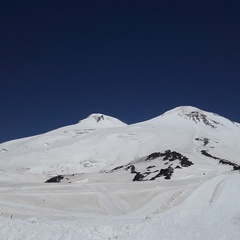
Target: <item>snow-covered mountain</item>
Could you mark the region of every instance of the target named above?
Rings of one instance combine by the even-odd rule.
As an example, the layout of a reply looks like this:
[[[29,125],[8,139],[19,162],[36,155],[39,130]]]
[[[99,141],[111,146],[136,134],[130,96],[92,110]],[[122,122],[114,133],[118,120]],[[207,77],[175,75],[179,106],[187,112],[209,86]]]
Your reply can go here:
[[[2,219],[6,226],[17,228],[23,227],[21,239],[25,236],[31,227],[33,234],[39,234],[42,228],[56,224],[48,218],[67,218],[70,230],[69,239],[77,239],[77,231],[84,237],[80,239],[159,239],[160,231],[164,239],[239,239],[240,231],[237,227],[240,223],[240,207],[235,207],[240,199],[240,124],[213,113],[207,112],[194,107],[186,106],[181,106],[166,112],[159,116],[144,122],[128,125],[117,119],[103,114],[93,114],[74,125],[63,127],[41,135],[7,142],[0,145],[0,180],[2,196],[0,200],[0,209],[5,215]],[[58,226],[59,234],[39,235],[43,239],[66,239],[59,237],[67,233],[60,222]],[[16,236],[5,227],[0,232],[0,236],[9,235]],[[14,218],[37,218],[33,220],[10,220],[6,216],[14,216]],[[86,221],[89,221],[78,231],[74,226]],[[40,221],[38,217],[45,217],[49,220]],[[36,221],[39,227],[32,228]],[[61,182],[48,184],[43,182]],[[137,229],[146,229],[139,233]],[[212,231],[206,229],[211,225]]]
[[[116,118],[101,114],[97,113],[98,114],[94,113],[96,114],[92,114],[85,119],[84,119],[80,121],[79,122],[77,126],[80,129],[89,129],[106,128],[122,126],[124,126],[128,125],[124,123]]]

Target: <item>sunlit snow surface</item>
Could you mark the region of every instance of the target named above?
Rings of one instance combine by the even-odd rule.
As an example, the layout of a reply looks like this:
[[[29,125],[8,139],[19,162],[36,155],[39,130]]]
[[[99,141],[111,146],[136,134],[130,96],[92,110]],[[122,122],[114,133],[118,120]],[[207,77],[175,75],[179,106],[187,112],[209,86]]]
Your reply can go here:
[[[100,114],[94,114],[74,125],[62,128],[40,135],[8,142],[0,144],[0,239],[129,239],[210,239],[239,239],[240,233],[240,170],[233,171],[232,165],[220,164],[218,157],[240,166],[240,125],[220,116],[191,107],[178,107],[146,122],[139,123],[128,126],[117,119]],[[134,165],[136,171],[158,173],[160,169],[170,166],[175,169],[173,175],[168,180],[161,176],[153,181],[149,181],[150,177],[146,177],[147,181],[132,181],[135,175],[125,168],[130,165]],[[188,167],[175,168],[180,162],[164,160],[160,158],[146,160],[147,156],[156,152],[164,152],[168,150],[175,151],[185,156],[194,163]],[[67,176],[62,183],[43,183],[48,179],[57,175]],[[217,159],[202,155],[202,149]]]

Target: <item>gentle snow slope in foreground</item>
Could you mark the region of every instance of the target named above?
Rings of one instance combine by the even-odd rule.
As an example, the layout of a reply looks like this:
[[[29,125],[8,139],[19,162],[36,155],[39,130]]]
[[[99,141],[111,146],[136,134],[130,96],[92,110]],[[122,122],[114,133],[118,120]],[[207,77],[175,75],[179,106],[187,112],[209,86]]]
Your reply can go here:
[[[190,239],[239,239],[240,233],[240,166],[240,129],[239,124],[217,115],[191,107],[179,107],[148,121],[127,126],[117,119],[100,114],[94,114],[74,125],[62,128],[40,135],[8,142],[0,144],[0,213],[0,239]],[[49,178],[62,174],[61,183],[43,183]]]

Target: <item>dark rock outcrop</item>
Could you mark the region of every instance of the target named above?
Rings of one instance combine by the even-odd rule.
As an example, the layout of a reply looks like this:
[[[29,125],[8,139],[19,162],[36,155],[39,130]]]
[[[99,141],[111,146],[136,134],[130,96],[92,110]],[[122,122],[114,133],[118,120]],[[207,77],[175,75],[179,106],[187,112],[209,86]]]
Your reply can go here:
[[[156,152],[152,153],[146,157],[141,159],[139,162],[135,162],[135,165],[131,164],[125,165],[126,166],[122,165],[117,167],[108,172],[112,173],[119,170],[123,170],[130,171],[131,174],[134,174],[134,177],[132,181],[151,181],[157,179],[155,178],[163,177],[166,179],[171,179],[171,177],[174,173],[174,169],[179,168],[177,169],[181,169],[193,165],[193,162],[189,160],[189,158],[175,151],[167,150],[164,152]],[[139,171],[138,167],[138,163],[144,163],[144,161],[148,162],[149,161],[153,161],[157,165],[152,165],[145,167],[144,166],[143,170],[141,165],[141,171]],[[158,166],[159,162],[157,161],[162,161],[161,165],[166,165],[166,168],[161,168],[159,171],[156,166]],[[173,163],[176,167],[172,167]],[[177,161],[177,167],[175,161]]]
[[[161,169],[159,173],[155,176],[150,179],[150,181],[154,180],[159,177],[164,176],[165,176],[165,179],[171,179],[171,175],[173,174],[174,170],[172,167],[169,167],[165,169]]]
[[[162,161],[168,161],[173,162],[171,161],[179,160],[182,167],[187,167],[193,165],[193,163],[185,156],[175,151],[167,150],[163,153],[159,152],[155,152],[146,157],[146,161],[152,160],[158,158],[163,157]]]
[[[146,161],[151,160],[164,156],[164,154],[159,152],[155,152],[153,153],[148,156],[147,155]]]
[[[183,157],[180,162],[181,166],[184,167],[188,167],[194,164],[192,163],[194,162],[189,161],[188,158],[184,157]]]
[[[110,171],[112,172],[116,171],[124,167],[125,166],[120,166],[116,167]]]
[[[137,173],[133,179],[133,181],[142,181],[144,179],[144,175],[139,172],[137,172]]]
[[[205,138],[195,138],[196,141],[202,141],[205,147],[207,144],[209,144],[210,140],[211,139]]]
[[[185,115],[190,119],[192,119],[195,123],[202,122],[207,126],[210,126],[212,128],[217,128],[217,125],[222,125],[222,124],[218,122],[213,120],[214,119],[209,119],[207,115],[197,111],[193,111]]]
[[[131,172],[132,173],[137,173],[135,170],[135,166],[133,165],[128,165],[126,168],[126,170],[129,170],[130,168]]]
[[[59,175],[54,177],[53,177],[49,179],[46,181],[44,182],[47,183],[57,183],[61,182],[61,180],[65,177],[63,175]]]
[[[216,157],[210,154],[205,150],[202,150],[201,153],[206,156],[214,159],[219,160],[219,163],[222,164],[228,165],[233,167],[233,171],[240,171],[240,165],[236,164],[237,163],[232,163],[231,161],[224,159],[222,159],[218,157]]]
[[[201,153],[206,156],[214,159],[220,159],[217,157],[213,156],[206,151],[207,150],[202,150]]]

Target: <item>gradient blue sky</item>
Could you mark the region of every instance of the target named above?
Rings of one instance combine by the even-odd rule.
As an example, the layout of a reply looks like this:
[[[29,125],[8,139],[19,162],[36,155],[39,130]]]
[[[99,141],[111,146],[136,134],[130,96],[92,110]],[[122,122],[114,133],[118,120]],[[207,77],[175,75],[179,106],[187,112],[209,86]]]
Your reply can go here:
[[[0,110],[0,142],[42,133],[66,125],[73,124],[95,112],[99,112],[116,117],[129,124],[149,119],[179,105],[190,105],[222,115],[240,123],[240,96],[239,92],[240,68],[240,1],[170,1],[130,1],[105,0],[65,1],[58,0],[38,1],[9,1],[1,1],[0,10]]]

